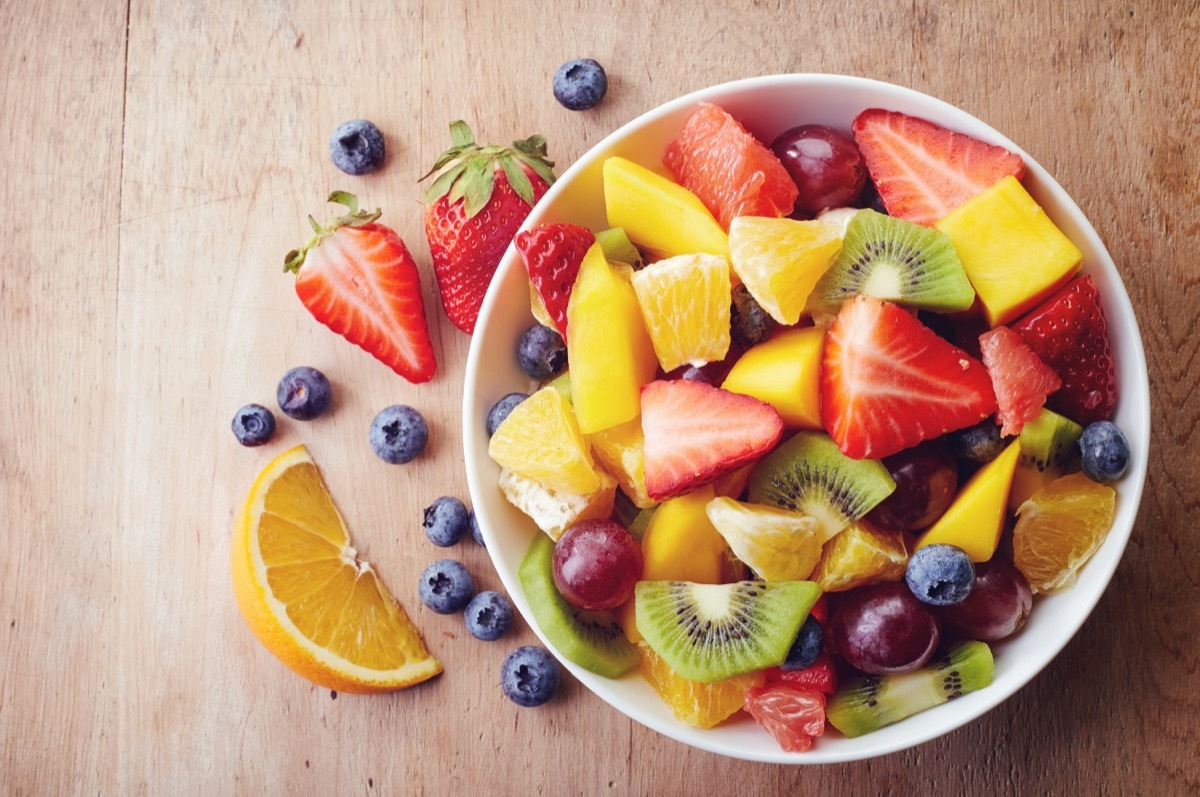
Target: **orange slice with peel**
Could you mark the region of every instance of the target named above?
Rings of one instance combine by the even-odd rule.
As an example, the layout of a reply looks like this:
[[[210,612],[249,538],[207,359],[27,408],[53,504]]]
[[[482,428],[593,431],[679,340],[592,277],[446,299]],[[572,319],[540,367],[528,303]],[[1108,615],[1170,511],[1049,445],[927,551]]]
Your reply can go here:
[[[348,531],[307,448],[300,445],[282,453],[265,467],[254,482],[233,530],[231,566],[235,597],[244,619],[260,642],[287,667],[320,686],[350,693],[389,692],[427,680],[442,671],[442,665],[429,654],[418,631],[368,563],[360,560],[350,542]]]

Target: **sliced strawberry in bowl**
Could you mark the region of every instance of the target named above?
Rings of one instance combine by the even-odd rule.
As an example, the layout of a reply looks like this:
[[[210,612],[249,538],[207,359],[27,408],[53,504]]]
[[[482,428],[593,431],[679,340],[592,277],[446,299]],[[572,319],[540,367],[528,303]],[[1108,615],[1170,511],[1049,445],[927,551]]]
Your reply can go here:
[[[592,231],[579,225],[549,222],[518,233],[515,240],[516,247],[521,256],[530,279],[562,339],[567,341],[567,309],[572,288],[585,255],[596,239]]]
[[[1008,175],[1021,179],[1025,167],[1020,156],[1005,149],[947,129],[920,118],[893,111],[873,108],[861,112],[852,123],[852,131],[880,197],[890,215],[930,227],[952,210]]]
[[[1002,326],[982,334],[979,339],[983,362],[992,382],[998,404],[997,420],[1001,426],[1001,436],[1018,435],[1026,423],[1037,418],[1048,397],[1062,386],[1062,380],[1029,347],[1019,333]]]
[[[939,336],[898,305],[860,295],[843,306],[826,334],[820,379],[822,424],[846,456],[879,459],[950,431],[975,424],[998,410],[990,379],[982,363]]]

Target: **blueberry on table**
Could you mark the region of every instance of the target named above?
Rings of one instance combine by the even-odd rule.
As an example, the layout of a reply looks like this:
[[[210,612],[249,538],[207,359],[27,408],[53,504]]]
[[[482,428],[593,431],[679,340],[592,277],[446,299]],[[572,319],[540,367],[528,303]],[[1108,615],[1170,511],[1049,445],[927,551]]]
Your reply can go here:
[[[274,434],[276,423],[273,415],[267,407],[254,403],[243,406],[235,413],[231,426],[234,434],[240,444],[249,447],[259,446],[267,443]]]
[[[513,392],[504,396],[495,403],[488,412],[486,420],[486,428],[488,436],[491,437],[516,406],[529,397],[527,393]]]
[[[1078,442],[1081,456],[1081,466],[1084,473],[1094,481],[1104,484],[1109,484],[1118,480],[1127,470],[1131,454],[1128,442],[1120,428],[1110,421],[1098,421],[1090,424],[1085,428]]]
[[[356,176],[367,174],[378,170],[383,164],[385,151],[383,135],[378,127],[369,121],[361,119],[354,119],[346,122],[337,127],[330,139],[329,146],[331,158],[335,166],[344,173]]]
[[[821,625],[811,614],[804,622],[790,648],[786,659],[779,668],[786,671],[797,671],[807,669],[815,663],[823,648],[824,634]]]
[[[469,530],[468,511],[459,499],[448,496],[441,496],[423,511],[423,527],[430,542],[440,547],[449,547],[458,543]]]
[[[599,104],[607,91],[608,83],[605,71],[599,63],[592,59],[576,59],[562,64],[558,69],[553,79],[553,90],[556,100],[567,109],[579,111],[589,109]]]
[[[464,612],[464,619],[467,630],[473,637],[485,641],[493,641],[504,635],[511,625],[514,614],[512,604],[506,597],[495,591],[487,590],[479,593],[473,597]]]
[[[923,603],[936,606],[949,606],[959,604],[968,597],[974,585],[975,579],[974,565],[967,553],[959,547],[946,544],[931,544],[914,552],[908,564],[905,579],[912,594]]]
[[[306,421],[317,418],[329,408],[332,400],[332,389],[328,378],[319,370],[305,365],[288,370],[281,378],[277,387],[277,401],[284,414],[293,419]]]
[[[465,608],[474,593],[474,584],[471,575],[461,563],[451,559],[442,559],[428,566],[422,574],[418,587],[419,599],[430,609],[441,614],[449,614],[461,611]]]
[[[378,457],[391,464],[401,464],[409,462],[423,452],[428,440],[428,428],[422,415],[411,407],[404,405],[392,405],[381,410],[375,417],[370,428],[369,437],[371,446]]]
[[[545,380],[557,375],[567,366],[568,357],[567,348],[557,331],[536,323],[523,333],[519,342],[517,355],[520,366],[527,375],[536,380]]]
[[[535,707],[543,704],[551,698],[560,681],[560,671],[558,663],[545,649],[535,646],[523,646],[512,651],[503,662],[501,670],[501,686],[505,695],[516,704],[526,707]]]

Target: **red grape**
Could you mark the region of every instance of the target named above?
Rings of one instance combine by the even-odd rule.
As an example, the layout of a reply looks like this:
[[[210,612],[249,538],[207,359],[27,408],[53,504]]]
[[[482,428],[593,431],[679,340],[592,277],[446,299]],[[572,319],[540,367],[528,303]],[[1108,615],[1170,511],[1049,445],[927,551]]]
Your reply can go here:
[[[939,609],[938,615],[949,629],[967,639],[989,642],[1006,638],[1021,628],[1032,608],[1032,592],[1026,579],[1012,563],[999,555],[992,559],[975,565],[975,583],[968,597],[959,604]]]
[[[957,463],[940,440],[926,442],[883,459],[896,484],[896,489],[870,513],[869,518],[883,526],[899,530],[914,531],[926,528],[939,519],[952,502],[957,491]]]
[[[784,131],[771,143],[771,148],[791,176],[799,191],[794,209],[814,215],[825,209],[848,206],[861,195],[867,175],[866,166],[854,141],[835,129],[821,125],[804,125]]]
[[[931,609],[915,598],[904,583],[894,582],[852,590],[845,595],[831,616],[830,627],[835,649],[852,666],[866,673],[880,675],[903,673],[919,668],[930,659],[940,640],[940,624]]]
[[[642,577],[643,559],[640,545],[624,527],[610,520],[593,520],[579,523],[567,529],[556,543],[553,558],[553,576],[556,587],[566,601],[579,608],[590,611],[613,608],[623,603],[632,596],[636,582]]]

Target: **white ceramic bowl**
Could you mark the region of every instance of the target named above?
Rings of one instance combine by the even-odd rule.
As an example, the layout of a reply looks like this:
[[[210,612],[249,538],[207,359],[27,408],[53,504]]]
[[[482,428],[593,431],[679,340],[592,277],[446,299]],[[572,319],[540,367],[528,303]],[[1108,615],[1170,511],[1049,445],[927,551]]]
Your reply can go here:
[[[832,75],[798,74],[755,78],[720,85],[673,100],[628,123],[596,145],[567,170],[533,210],[524,227],[546,222],[571,222],[599,230],[606,227],[600,166],[608,156],[621,155],[653,168],[660,166],[661,151],[699,101],[713,102],[725,108],[761,140],[769,143],[777,133],[797,124],[822,123],[847,131],[854,116],[867,107],[882,107],[917,116],[1020,153],[1026,164],[1025,186],[1067,236],[1083,251],[1083,272],[1093,275],[1102,293],[1118,376],[1121,397],[1115,419],[1127,436],[1132,450],[1132,467],[1119,484],[1116,522],[1105,543],[1081,572],[1074,588],[1057,595],[1038,598],[1026,627],[1013,638],[995,646],[996,676],[992,686],[856,739],[845,738],[832,729],[805,753],[786,753],[745,714],[711,730],[697,730],[676,720],[668,707],[637,672],[615,680],[597,676],[559,657],[565,667],[598,696],[631,718],[674,739],[702,749],[742,759],[783,763],[827,763],[864,759],[901,750],[944,734],[987,712],[1032,679],[1066,645],[1092,611],[1114,573],[1133,527],[1145,479],[1149,438],[1149,388],[1142,343],[1131,305],[1109,253],[1079,208],[1044,169],[1012,141],[968,113],[919,92],[868,79]],[[535,623],[516,571],[537,527],[504,499],[497,485],[499,468],[488,456],[484,420],[491,405],[507,392],[529,390],[532,385],[516,363],[515,346],[522,331],[534,322],[529,308],[527,276],[515,247],[509,248],[488,293],[469,349],[463,410],[464,450],[471,498],[494,564],[515,605],[551,651],[555,650]]]

